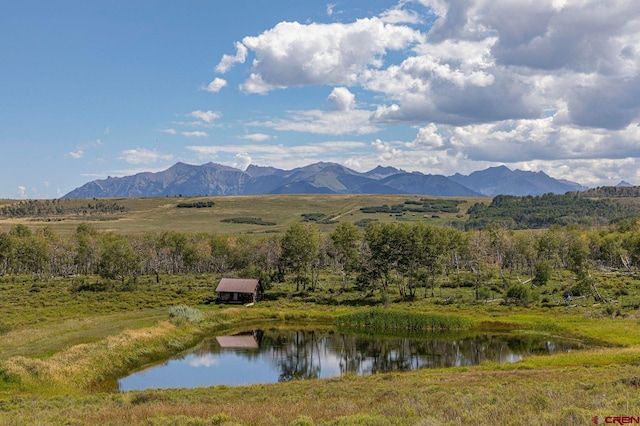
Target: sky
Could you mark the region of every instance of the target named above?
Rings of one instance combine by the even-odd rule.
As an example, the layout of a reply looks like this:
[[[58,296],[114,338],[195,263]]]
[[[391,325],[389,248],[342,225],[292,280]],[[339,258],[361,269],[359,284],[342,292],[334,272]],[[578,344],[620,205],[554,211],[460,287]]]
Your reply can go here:
[[[321,161],[336,162],[362,172],[382,165],[431,174],[466,174],[492,166],[537,171],[590,186],[614,185],[623,180],[638,186],[640,177],[640,2],[633,0],[357,0],[340,1],[260,0],[91,0],[0,0],[0,198],[57,198],[92,180],[165,169],[178,162],[198,164],[213,162],[244,169],[250,164],[290,169]]]

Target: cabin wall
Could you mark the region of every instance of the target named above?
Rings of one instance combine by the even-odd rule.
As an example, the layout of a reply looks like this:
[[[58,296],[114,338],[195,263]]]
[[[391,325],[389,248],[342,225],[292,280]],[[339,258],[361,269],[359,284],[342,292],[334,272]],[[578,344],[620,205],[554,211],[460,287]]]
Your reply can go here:
[[[220,292],[218,295],[220,302],[233,304],[234,303],[251,303],[259,300],[258,294],[254,293],[248,293],[226,292]]]

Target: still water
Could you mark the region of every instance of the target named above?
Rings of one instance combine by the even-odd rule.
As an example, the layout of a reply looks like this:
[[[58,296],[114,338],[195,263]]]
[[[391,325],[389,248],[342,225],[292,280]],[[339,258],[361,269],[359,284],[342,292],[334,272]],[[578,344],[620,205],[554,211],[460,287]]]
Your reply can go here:
[[[218,385],[241,385],[273,383],[304,379],[327,378],[347,374],[366,375],[395,371],[407,371],[426,368],[455,367],[477,365],[486,361],[501,363],[517,362],[527,355],[560,353],[584,348],[581,343],[571,340],[563,340],[535,334],[468,333],[448,334],[424,334],[408,337],[383,337],[371,335],[350,334],[334,330],[293,330],[267,329],[249,331],[232,335],[215,337],[204,341],[195,348],[163,363],[135,373],[118,381],[119,389],[123,391],[156,388],[191,388]]]

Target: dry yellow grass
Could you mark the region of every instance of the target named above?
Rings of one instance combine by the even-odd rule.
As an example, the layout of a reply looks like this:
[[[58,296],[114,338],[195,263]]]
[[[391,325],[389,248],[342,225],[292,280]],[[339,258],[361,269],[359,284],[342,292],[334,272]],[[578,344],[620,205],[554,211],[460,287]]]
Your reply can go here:
[[[25,389],[38,389],[56,393],[61,390],[71,393],[85,392],[93,383],[106,379],[119,372],[123,372],[132,367],[156,359],[170,351],[177,351],[186,347],[193,340],[193,331],[186,326],[178,327],[171,323],[164,321],[155,326],[136,330],[127,330],[114,336],[110,336],[93,343],[75,345],[46,359],[30,358],[19,356],[12,357],[2,364],[2,368],[9,376],[16,377]]]

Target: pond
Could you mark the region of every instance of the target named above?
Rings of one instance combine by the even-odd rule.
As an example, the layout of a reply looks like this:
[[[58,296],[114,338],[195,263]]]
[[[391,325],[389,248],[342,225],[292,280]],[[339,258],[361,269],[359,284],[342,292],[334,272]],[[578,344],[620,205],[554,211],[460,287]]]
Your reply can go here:
[[[273,383],[304,379],[328,378],[346,374],[367,375],[379,373],[430,368],[455,367],[477,365],[483,362],[514,363],[529,355],[562,353],[584,348],[583,344],[574,340],[564,340],[538,334],[474,333],[422,333],[407,337],[384,337],[376,335],[351,334],[333,329],[260,329],[207,339],[196,347],[166,362],[135,373],[118,381],[118,387],[122,391],[156,388],[192,388],[216,385],[244,385]]]

